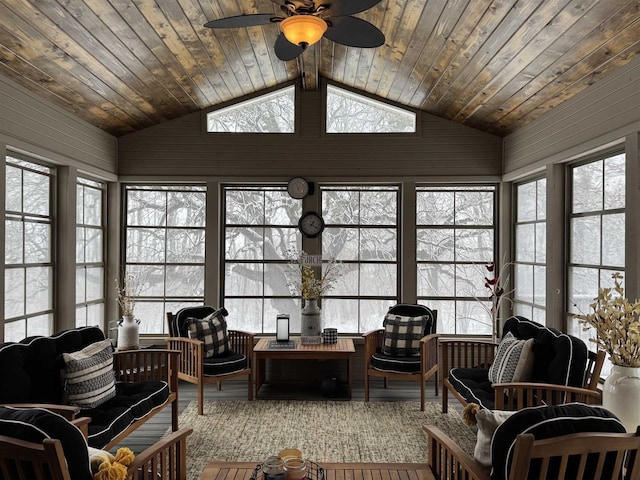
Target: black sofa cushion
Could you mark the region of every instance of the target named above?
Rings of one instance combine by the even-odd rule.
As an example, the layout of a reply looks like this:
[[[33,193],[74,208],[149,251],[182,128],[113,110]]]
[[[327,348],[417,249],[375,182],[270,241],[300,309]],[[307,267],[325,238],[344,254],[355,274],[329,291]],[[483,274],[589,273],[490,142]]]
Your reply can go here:
[[[7,343],[0,346],[0,404],[15,403],[41,403],[64,404],[63,385],[60,374],[64,368],[62,353],[69,353],[81,350],[88,345],[105,339],[102,330],[97,327],[83,327],[65,331],[50,337],[36,337],[28,338],[18,343]],[[90,416],[88,444],[95,448],[102,448],[135,421],[144,417],[167,400],[170,394],[167,382],[157,381],[146,381],[133,383],[117,382],[115,396],[104,403],[94,408],[81,409],[80,416]]]
[[[89,445],[95,448],[102,448],[112,439],[129,427],[133,422],[143,418],[166,401],[170,394],[168,384],[163,381],[146,381],[131,383],[120,382],[116,384],[116,396],[107,402],[95,408],[81,410],[81,416],[89,416],[92,420],[87,428],[89,432],[87,441]]]
[[[584,379],[588,354],[586,344],[578,338],[544,326],[520,316],[512,316],[504,323],[503,336],[510,332],[517,338],[528,340],[534,338],[533,352],[535,358],[530,382],[539,383],[548,383],[580,387],[584,386]],[[495,405],[494,392],[488,376],[488,368],[481,367],[477,368],[452,368],[448,375],[449,381],[459,394],[464,397],[466,401],[476,403],[485,408],[493,409]]]
[[[626,429],[614,414],[603,408],[579,403],[544,406],[526,408],[515,413],[501,424],[495,431],[491,446],[492,469],[491,476],[492,480],[506,480],[510,469],[517,435],[524,433],[531,433],[538,440],[576,433],[591,432],[603,432],[626,433]],[[566,478],[576,478],[576,462],[570,461]],[[612,458],[608,458],[605,464],[605,469],[601,478],[611,478],[610,471]],[[548,478],[557,478],[557,463],[551,462]],[[586,471],[595,472],[595,466],[588,461]],[[533,463],[533,472],[537,471],[539,464]]]
[[[60,440],[65,456],[70,476],[73,480],[91,480],[92,476],[90,471],[87,444],[80,430],[60,415],[41,408],[22,408],[0,407],[0,435],[38,444],[42,444],[44,439],[55,439]],[[16,473],[9,478],[18,478]],[[0,479],[2,479],[2,473],[0,473]]]
[[[236,353],[232,351],[228,351],[215,357],[204,358],[203,366],[204,376],[212,376],[233,373],[247,368],[247,359],[245,355]]]
[[[370,362],[372,367],[379,371],[402,373],[419,373],[421,365],[421,356],[402,357],[387,355],[381,352],[377,352],[372,355]]]

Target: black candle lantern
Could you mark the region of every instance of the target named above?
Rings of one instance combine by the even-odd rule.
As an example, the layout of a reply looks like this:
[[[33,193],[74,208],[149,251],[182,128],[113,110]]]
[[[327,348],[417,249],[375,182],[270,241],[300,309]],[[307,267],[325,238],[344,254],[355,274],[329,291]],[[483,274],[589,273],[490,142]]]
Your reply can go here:
[[[276,321],[276,340],[280,342],[284,342],[289,341],[289,314],[278,314]]]

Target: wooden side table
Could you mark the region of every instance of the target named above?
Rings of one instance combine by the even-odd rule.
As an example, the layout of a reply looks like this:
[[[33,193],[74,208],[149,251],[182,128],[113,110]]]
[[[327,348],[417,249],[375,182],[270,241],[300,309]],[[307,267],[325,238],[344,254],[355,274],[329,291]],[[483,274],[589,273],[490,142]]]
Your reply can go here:
[[[254,348],[255,360],[255,373],[256,399],[258,398],[260,388],[265,380],[266,370],[265,366],[267,359],[299,360],[306,359],[326,360],[331,359],[343,359],[347,361],[347,374],[348,398],[351,399],[352,383],[352,358],[355,351],[355,347],[352,339],[348,338],[339,338],[337,343],[333,344],[325,344],[303,345],[299,337],[293,338],[297,347],[290,349],[279,349],[269,348],[269,342],[275,340],[275,337],[267,337],[259,340]]]

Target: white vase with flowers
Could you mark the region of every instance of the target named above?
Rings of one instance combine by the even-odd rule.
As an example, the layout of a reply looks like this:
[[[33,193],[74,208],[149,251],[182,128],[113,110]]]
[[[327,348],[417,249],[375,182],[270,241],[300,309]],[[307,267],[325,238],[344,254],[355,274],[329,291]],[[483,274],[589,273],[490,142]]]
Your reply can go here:
[[[118,330],[117,347],[118,351],[135,349],[139,348],[139,320],[135,319],[134,312],[136,297],[139,293],[139,285],[136,278],[131,274],[123,274],[122,285],[116,277],[115,282],[117,296],[117,300],[121,310],[122,317],[118,324]]]
[[[590,340],[607,353],[612,364],[611,372],[605,380],[603,387],[603,407],[611,411],[621,420],[628,432],[635,432],[640,422],[640,300],[630,301],[625,297],[621,273],[615,273],[611,276],[614,280],[614,288],[600,288],[597,296],[590,306],[592,313],[574,315],[583,326],[584,331],[592,330],[595,334]]]

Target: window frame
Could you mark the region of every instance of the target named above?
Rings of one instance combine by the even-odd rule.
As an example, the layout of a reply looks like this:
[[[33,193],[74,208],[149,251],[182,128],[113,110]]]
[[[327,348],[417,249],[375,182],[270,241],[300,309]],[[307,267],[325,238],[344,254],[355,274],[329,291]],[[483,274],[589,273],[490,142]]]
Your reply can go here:
[[[23,225],[22,234],[22,242],[23,254],[21,263],[7,263],[6,259],[4,264],[5,286],[4,297],[6,306],[7,288],[6,276],[8,271],[21,269],[24,271],[23,314],[8,318],[5,308],[2,324],[4,342],[9,341],[6,334],[8,325],[24,321],[23,333],[18,340],[34,335],[51,335],[55,329],[56,321],[56,307],[55,307],[57,288],[56,276],[57,226],[56,197],[56,185],[57,171],[55,166],[27,155],[24,155],[8,150],[5,159],[5,189],[8,177],[6,173],[8,166],[19,168],[22,172],[27,171],[49,177],[48,215],[24,213],[24,207],[19,211],[8,210],[6,203],[4,212],[5,230],[5,251],[6,249],[6,223],[11,219],[17,219]],[[25,219],[30,223],[45,224],[49,225],[50,242],[49,249],[49,261],[26,263],[24,259],[24,232]],[[35,312],[27,313],[27,283],[26,274],[29,267],[50,268],[49,288],[48,292],[50,308]],[[30,331],[29,320],[44,315],[48,316],[48,331]],[[33,165],[37,168],[31,168],[25,165],[19,165],[20,161]],[[17,160],[19,164],[13,164],[9,159]],[[24,191],[21,187],[21,194],[24,195]],[[24,197],[20,200],[22,205]]]
[[[420,265],[452,265],[453,271],[455,275],[457,265],[476,265],[478,269],[486,274],[484,266],[488,262],[482,261],[459,261],[455,259],[449,261],[433,260],[419,260],[418,250],[419,246],[418,234],[419,230],[436,229],[450,229],[454,232],[453,236],[455,244],[455,230],[460,229],[491,229],[493,233],[493,242],[492,255],[495,266],[494,272],[501,272],[504,266],[498,259],[500,226],[498,222],[499,204],[499,182],[447,183],[432,183],[426,182],[416,184],[415,190],[416,202],[416,209],[418,204],[418,196],[420,191],[452,191],[454,195],[458,192],[471,191],[476,188],[480,191],[493,193],[493,206],[492,211],[493,221],[491,225],[487,224],[456,225],[454,211],[454,224],[418,224],[418,211],[415,215],[414,234],[416,241],[416,249],[414,253],[416,261],[416,294],[417,302],[427,304],[438,302],[453,302],[454,310],[454,332],[444,332],[448,335],[462,335],[470,337],[491,335],[491,319],[487,309],[491,298],[487,289],[487,296],[458,295],[456,283],[454,277],[453,295],[420,295],[419,286]],[[458,301],[463,302],[482,302],[487,304],[487,308],[480,306],[487,314],[487,331],[483,333],[458,332]],[[443,333],[444,319],[439,314],[439,330]]]
[[[399,303],[401,298],[402,266],[402,230],[401,226],[402,216],[402,184],[397,182],[383,183],[361,183],[357,182],[335,183],[329,183],[319,184],[319,203],[321,212],[325,220],[325,232],[331,228],[363,230],[361,229],[374,229],[387,230],[393,228],[396,233],[395,245],[396,253],[396,261],[382,260],[340,260],[340,263],[350,265],[358,265],[358,295],[336,295],[335,289],[322,296],[329,302],[333,300],[354,300],[358,302],[357,332],[340,332],[359,335],[371,329],[363,325],[362,308],[361,301],[374,301],[387,302],[389,307]],[[395,193],[396,203],[396,220],[395,225],[387,224],[362,224],[360,220],[355,224],[331,223],[326,217],[323,205],[323,191],[351,191],[368,192],[375,191],[375,189]],[[373,265],[396,265],[395,296],[383,295],[364,295],[360,292],[361,278],[361,270],[359,266],[368,264]],[[323,265],[329,262],[330,258],[325,257],[323,250],[322,255]],[[358,257],[361,253],[361,246],[359,242],[358,247]],[[380,314],[381,319],[384,315],[385,309]]]
[[[130,267],[134,267],[155,266],[161,266],[163,270],[163,295],[147,295],[141,294],[133,295],[137,306],[147,303],[151,304],[162,303],[162,317],[161,321],[162,331],[144,331],[144,318],[140,324],[140,334],[145,335],[159,335],[167,333],[166,313],[170,311],[176,311],[181,307],[203,305],[205,297],[206,264],[207,206],[207,183],[172,183],[166,182],[158,183],[132,182],[122,184],[122,220],[121,257],[122,273],[132,273],[140,283],[144,283],[144,279],[140,279]],[[171,192],[189,192],[200,193],[204,194],[205,208],[202,226],[168,226],[166,220],[164,225],[159,226],[139,225],[130,225],[128,217],[129,207],[129,199],[128,192],[135,190],[161,192],[167,196]],[[127,233],[129,228],[138,228],[164,230],[164,237],[166,241],[168,230],[199,230],[203,232],[204,253],[202,262],[167,262],[167,245],[165,241],[164,259],[162,263],[127,261]],[[185,295],[167,295],[167,268],[177,266],[202,266],[202,282],[203,288],[202,295],[189,296]],[[167,210],[167,200],[165,200],[165,213]]]
[[[76,182],[76,208],[78,208],[78,186],[82,186],[83,193],[82,206],[84,211],[85,207],[84,200],[84,189],[89,188],[95,190],[100,191],[100,203],[101,220],[100,225],[81,223],[76,215],[76,246],[78,241],[78,229],[100,230],[102,235],[101,254],[102,260],[98,262],[87,262],[86,259],[82,262],[78,262],[76,253],[76,283],[77,281],[78,269],[84,268],[85,274],[84,301],[79,303],[76,295],[76,326],[87,326],[89,320],[88,313],[91,306],[102,305],[101,316],[99,326],[104,329],[106,321],[106,290],[107,286],[106,263],[107,240],[106,221],[106,204],[107,186],[105,182],[93,179],[88,176],[82,175],[78,175]],[[87,301],[86,296],[87,277],[86,272],[87,268],[95,268],[98,267],[102,268],[102,297]],[[85,312],[85,321],[79,324],[78,312],[78,308],[84,308]],[[86,234],[83,240],[84,245],[86,248]]]

